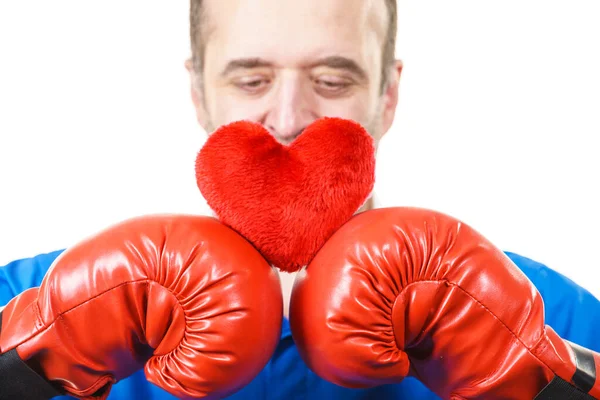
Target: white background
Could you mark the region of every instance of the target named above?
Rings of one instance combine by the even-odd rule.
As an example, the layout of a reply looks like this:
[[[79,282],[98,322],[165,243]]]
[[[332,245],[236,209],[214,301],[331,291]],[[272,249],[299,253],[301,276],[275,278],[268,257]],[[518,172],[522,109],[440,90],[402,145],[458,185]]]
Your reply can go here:
[[[438,209],[465,220],[505,250],[514,251],[549,265],[600,297],[600,192],[600,145],[600,3],[596,0],[500,0],[401,0],[399,7],[398,56],[405,61],[399,110],[395,124],[382,143],[378,161],[377,192],[385,205],[413,205]],[[0,1],[0,266],[14,259],[63,248],[108,225],[131,216],[159,212],[204,213],[208,210],[194,183],[194,159],[206,136],[195,123],[184,62],[189,53],[187,1],[29,1]]]

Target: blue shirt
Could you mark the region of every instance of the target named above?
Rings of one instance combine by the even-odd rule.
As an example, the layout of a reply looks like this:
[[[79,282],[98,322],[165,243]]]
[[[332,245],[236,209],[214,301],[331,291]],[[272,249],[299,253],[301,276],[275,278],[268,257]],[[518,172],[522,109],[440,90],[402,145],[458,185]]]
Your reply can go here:
[[[281,399],[289,400],[312,399],[346,399],[350,400],[377,399],[383,400],[412,399],[432,400],[439,398],[415,379],[409,378],[398,384],[360,390],[343,388],[322,380],[309,370],[300,357],[292,339],[288,320],[284,320],[279,344],[270,362],[250,384],[227,399],[234,400]],[[566,277],[537,262],[513,253],[506,253],[512,260],[529,278],[541,294],[545,305],[546,321],[561,337],[600,353],[600,301]],[[29,288],[39,286],[44,275],[54,260],[62,251],[57,251],[47,254],[42,254],[32,258],[18,260],[0,268],[0,306],[4,305],[15,296]],[[143,371],[140,371],[115,385],[108,398],[110,400],[129,400],[135,398],[150,400],[175,400],[175,397],[146,381]],[[67,396],[61,396],[54,399],[72,399]]]

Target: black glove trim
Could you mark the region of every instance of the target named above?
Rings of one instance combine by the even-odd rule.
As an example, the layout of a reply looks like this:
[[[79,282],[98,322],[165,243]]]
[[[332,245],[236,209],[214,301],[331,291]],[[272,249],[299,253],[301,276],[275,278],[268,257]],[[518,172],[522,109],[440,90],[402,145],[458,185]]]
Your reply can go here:
[[[19,356],[15,348],[5,353],[0,354],[0,400],[48,400],[54,397],[64,394],[57,390],[48,382],[27,365]],[[0,310],[0,335],[2,328],[2,313]]]
[[[576,360],[576,370],[572,378],[574,385],[557,376],[536,396],[534,400],[553,400],[557,399],[564,400],[595,400],[588,392],[593,388],[596,378],[596,371],[594,358],[591,351],[568,341],[565,341],[573,350]]]
[[[596,400],[591,395],[583,392],[572,384],[557,376],[555,376],[551,382],[536,396],[534,400]]]
[[[576,361],[577,369],[572,379],[576,386],[585,392],[589,392],[594,386],[596,379],[596,374],[595,361],[591,351],[576,344],[566,341],[571,347],[575,355]]]

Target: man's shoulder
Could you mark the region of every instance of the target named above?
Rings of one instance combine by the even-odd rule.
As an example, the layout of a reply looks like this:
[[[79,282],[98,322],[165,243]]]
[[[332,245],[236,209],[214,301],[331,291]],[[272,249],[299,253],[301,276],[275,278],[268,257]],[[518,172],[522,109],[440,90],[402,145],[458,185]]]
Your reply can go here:
[[[563,338],[596,351],[600,351],[600,338],[596,333],[600,327],[600,301],[588,291],[567,277],[545,265],[530,258],[511,252],[504,252],[529,279],[543,298],[546,324],[550,326]]]
[[[503,251],[513,262],[516,265],[529,277],[529,275],[536,277],[540,276],[541,277],[547,278],[557,273],[544,264],[540,262],[534,260],[530,258],[516,253],[508,251]]]
[[[584,293],[588,295],[592,296],[586,289],[580,286],[568,277],[544,264],[533,259],[510,251],[503,251],[523,273],[532,281],[539,291],[543,291],[549,289],[560,289],[559,291],[566,294]]]
[[[11,265],[33,263],[43,263],[49,260],[53,261],[55,259],[65,250],[60,248],[60,250],[56,250],[45,252],[41,252],[37,254],[27,257],[23,257],[15,259],[11,261],[7,264],[4,267],[7,267]],[[3,268],[1,265],[0,268]]]
[[[33,256],[16,259],[3,266],[0,266],[0,270],[13,275],[22,272],[29,274],[36,271],[41,270],[45,272],[61,253],[65,251],[63,249],[40,253]]]
[[[39,254],[31,257],[18,259],[11,262],[4,266],[0,266],[0,305],[6,304],[11,298],[30,288],[39,286],[44,276],[54,261],[64,250],[64,249]]]
[[[584,288],[580,286],[568,277],[544,264],[525,256],[513,252],[505,251],[505,253],[513,262],[530,280],[542,295],[545,299],[546,306],[551,300],[562,301],[575,301],[584,297],[594,298],[592,294]]]

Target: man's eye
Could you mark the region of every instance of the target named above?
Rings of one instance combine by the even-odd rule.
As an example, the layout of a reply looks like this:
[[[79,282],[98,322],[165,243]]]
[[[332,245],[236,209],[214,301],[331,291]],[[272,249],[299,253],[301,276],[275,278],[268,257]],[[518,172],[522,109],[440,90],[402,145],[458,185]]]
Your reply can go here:
[[[338,80],[317,78],[319,79],[315,79],[315,83],[318,89],[326,91],[330,93],[335,93],[342,92],[350,86],[352,86],[350,82]]]
[[[340,82],[336,82],[324,80],[318,80],[317,82],[324,86],[332,88],[334,88],[338,87],[342,85]]]
[[[269,84],[269,80],[263,79],[251,79],[249,80],[242,80],[235,82],[235,86],[243,90],[253,92],[257,91],[261,89]]]

